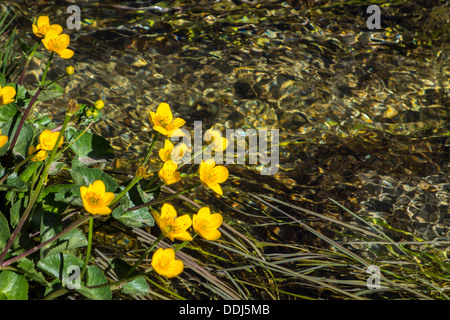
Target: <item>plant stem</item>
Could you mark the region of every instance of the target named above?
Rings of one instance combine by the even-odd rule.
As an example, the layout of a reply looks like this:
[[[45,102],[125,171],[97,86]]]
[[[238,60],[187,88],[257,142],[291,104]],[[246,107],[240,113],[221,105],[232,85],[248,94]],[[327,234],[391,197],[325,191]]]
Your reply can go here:
[[[53,58],[54,52],[51,52],[50,56],[45,69],[43,75],[41,82],[41,87],[44,87],[45,81],[48,71],[52,58]]]
[[[90,258],[92,243],[93,225],[93,218],[91,217],[89,221],[89,226],[88,243],[86,256],[85,263],[83,267],[80,275],[80,279],[82,279],[86,270],[87,266],[89,262]]]
[[[152,151],[155,145],[159,135],[159,132],[155,131],[152,142],[148,150],[145,158],[143,162],[142,161],[142,166],[145,166],[149,159]]]

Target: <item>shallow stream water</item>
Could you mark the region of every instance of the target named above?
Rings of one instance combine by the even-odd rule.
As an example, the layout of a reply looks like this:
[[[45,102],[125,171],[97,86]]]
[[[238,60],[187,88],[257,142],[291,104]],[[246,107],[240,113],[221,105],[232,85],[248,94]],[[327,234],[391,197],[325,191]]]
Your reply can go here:
[[[81,29],[65,30],[70,36],[74,57],[69,60],[57,59],[48,76],[53,77],[63,73],[67,65],[74,65],[77,73],[61,82],[67,94],[52,104],[40,104],[39,110],[59,120],[63,119],[64,105],[70,97],[83,102],[105,100],[105,117],[93,129],[110,140],[116,151],[115,170],[133,172],[149,144],[152,133],[147,114],[162,102],[169,103],[176,116],[186,119],[186,127],[192,131],[194,121],[202,120],[204,131],[213,125],[220,129],[279,129],[279,171],[274,175],[261,175],[262,165],[227,165],[231,177],[224,186],[225,202],[235,209],[249,213],[250,193],[269,195],[307,209],[345,219],[343,211],[330,203],[332,198],[360,215],[382,218],[395,228],[409,232],[425,240],[449,240],[450,215],[449,211],[450,97],[449,35],[450,17],[448,1],[375,1],[381,9],[381,29],[368,29],[367,1],[200,1],[105,1],[75,1],[81,10]],[[52,22],[65,26],[69,2],[51,1],[5,1],[1,6],[18,12],[19,33],[32,43],[36,40],[31,31],[31,20],[38,15],[49,15]],[[46,61],[35,60],[25,82],[31,86],[36,82]],[[288,229],[283,235],[290,241],[302,242],[302,234],[290,234]],[[194,197],[207,198],[205,190],[199,187]],[[395,240],[409,239],[405,233],[393,233]],[[217,210],[230,210],[216,199]]]

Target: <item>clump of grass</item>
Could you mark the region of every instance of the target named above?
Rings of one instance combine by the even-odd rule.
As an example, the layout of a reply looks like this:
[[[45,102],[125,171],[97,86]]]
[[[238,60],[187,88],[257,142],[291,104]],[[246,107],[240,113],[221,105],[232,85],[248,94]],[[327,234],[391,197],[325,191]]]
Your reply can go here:
[[[352,299],[356,300],[377,299],[449,299],[449,277],[448,250],[438,248],[448,246],[448,242],[426,242],[419,239],[413,242],[394,242],[387,234],[390,229],[358,216],[330,198],[330,202],[353,216],[359,224],[340,221],[323,214],[311,211],[265,195],[247,194],[258,204],[265,208],[265,216],[253,217],[254,224],[241,224],[230,219],[222,226],[221,231],[223,235],[220,241],[197,240],[185,245],[180,255],[186,266],[184,276],[176,281],[169,282],[160,277],[149,276],[147,280],[151,283],[154,290],[148,297],[159,299],[247,299],[305,299],[309,300],[326,299]],[[315,246],[290,243],[275,239],[260,240],[255,235],[255,230],[271,226],[286,226],[310,233],[321,240],[322,246]],[[340,227],[340,231],[332,238],[311,227],[299,218],[299,214],[308,215]],[[369,266],[379,267],[380,278],[379,289],[367,288],[372,274],[367,271]],[[156,236],[136,227],[133,231],[144,245],[152,244]],[[182,200],[194,206],[198,204],[181,195]],[[147,269],[150,263],[144,261],[140,268]],[[160,242],[161,247],[169,246],[169,243]]]

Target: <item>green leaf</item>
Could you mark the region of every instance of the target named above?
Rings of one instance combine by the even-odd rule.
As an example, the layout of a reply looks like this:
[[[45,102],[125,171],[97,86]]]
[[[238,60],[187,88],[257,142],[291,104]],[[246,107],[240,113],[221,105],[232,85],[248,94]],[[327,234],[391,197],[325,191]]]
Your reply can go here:
[[[26,88],[20,85],[16,84],[14,84],[16,90],[15,103],[20,106],[28,106],[28,105],[31,100],[31,98],[26,89]]]
[[[40,166],[41,166],[45,163],[41,162],[35,162],[28,166],[27,166],[23,172],[21,172],[19,176],[21,180],[25,182],[29,181],[32,177],[34,172],[39,172]]]
[[[147,206],[136,210],[128,211],[126,210],[128,209],[152,200],[152,199],[145,196],[139,185],[135,185],[127,194],[124,195],[120,201],[120,205],[112,211],[112,216],[117,220],[126,226],[131,227],[150,227],[154,225],[154,221],[152,216]],[[144,202],[143,197],[146,197]]]
[[[113,178],[109,176],[100,169],[92,168],[88,168],[80,166],[81,167],[76,167],[68,171],[77,186],[87,186],[97,180],[101,180],[104,182],[105,186],[107,192],[115,192],[118,188],[117,184]]]
[[[66,138],[68,141],[75,140],[73,144],[70,145],[70,148],[76,153],[78,157],[78,161],[86,165],[91,165],[104,162],[110,161],[114,158],[114,154],[113,149],[108,141],[104,138],[96,134],[87,132],[83,134],[77,140],[78,134],[75,128],[70,128],[66,132]]]
[[[61,253],[48,256],[42,259],[37,263],[37,267],[41,269],[45,273],[58,280],[63,286],[67,285],[68,278],[71,274],[68,269],[69,267],[74,266],[82,268],[84,264],[83,260],[70,254],[66,253]]]
[[[62,231],[63,227],[62,223],[62,219],[60,215],[57,215],[47,211],[45,211],[41,206],[37,208],[36,207],[34,215],[40,215],[40,227],[41,243],[45,242],[58,234]],[[51,247],[53,243],[50,243],[40,249],[41,257],[49,255],[47,250]]]
[[[144,277],[145,276],[140,276],[128,283],[122,288],[122,292],[125,294],[141,296],[139,295],[148,295],[150,289],[148,284]]]
[[[10,237],[11,234],[10,233],[9,225],[7,220],[1,212],[0,213],[0,251],[5,247],[6,243]]]
[[[34,132],[31,126],[25,122],[22,127],[15,146],[13,151],[15,155],[19,155],[25,158],[28,156],[28,151],[34,136]],[[14,136],[20,122],[21,116],[14,115],[14,116],[9,118],[9,121],[5,122],[1,127],[2,135],[8,135],[11,141],[13,136]],[[2,106],[0,109],[0,111],[7,106]],[[5,145],[10,145],[10,141],[9,142]],[[4,146],[1,150],[3,151]]]
[[[86,286],[81,286],[81,288],[76,291],[89,299],[94,300],[111,300],[112,296],[111,288],[108,286],[99,288],[91,289],[87,288],[87,287],[100,285],[109,283],[101,270],[95,266],[88,266],[86,271]]]
[[[28,283],[23,275],[19,275],[14,272],[10,271],[4,271],[0,273],[0,290],[1,298],[9,300],[28,300]]]
[[[0,108],[0,123],[4,123],[10,121],[14,116],[19,115],[18,110],[15,104],[11,103],[12,104],[5,105]],[[2,132],[3,136],[5,134],[2,128]]]
[[[10,212],[10,222],[11,226],[15,227],[18,223],[20,219],[21,214],[25,209],[25,204],[26,204],[28,200],[28,196],[26,196],[18,199],[17,200],[11,207]]]
[[[26,276],[32,280],[37,282],[47,287],[51,286],[50,285],[45,278],[43,274],[35,269],[35,265],[32,261],[25,257],[21,259],[20,258],[17,268],[19,268]]]
[[[45,256],[51,255],[65,251],[85,246],[87,247],[88,241],[85,235],[82,231],[78,229],[74,229],[56,241],[56,243],[52,243],[52,246],[45,251]]]
[[[59,84],[55,83],[53,83],[39,94],[37,100],[44,102],[44,101],[53,100],[59,97],[64,94],[64,90]],[[36,90],[31,90],[29,91],[30,95],[34,96],[38,89],[34,89]],[[46,81],[45,84],[47,85],[52,81]]]

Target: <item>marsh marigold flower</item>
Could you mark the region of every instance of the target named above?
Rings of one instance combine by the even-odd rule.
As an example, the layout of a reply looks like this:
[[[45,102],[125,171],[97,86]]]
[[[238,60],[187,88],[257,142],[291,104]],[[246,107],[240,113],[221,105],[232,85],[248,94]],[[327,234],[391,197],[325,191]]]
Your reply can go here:
[[[221,132],[219,131],[221,130],[211,128],[205,132],[205,140],[213,150],[218,151],[224,151],[228,146],[228,140],[224,137],[223,137]]]
[[[192,224],[192,220],[187,214],[177,217],[177,213],[175,209],[172,205],[165,203],[161,209],[161,214],[158,214],[155,210],[153,213],[156,222],[159,227],[164,235],[166,237],[172,241],[176,239],[183,241],[191,241],[192,239],[191,235],[186,231]]]
[[[63,29],[60,25],[56,24],[54,24],[50,25],[48,16],[40,16],[37,20],[36,24],[33,24],[32,27],[33,33],[37,36],[41,38],[45,36],[48,31],[52,30],[58,34],[62,33]]]
[[[174,183],[178,182],[181,178],[180,174],[177,170],[177,164],[171,160],[169,160],[164,163],[163,167],[159,170],[158,175],[163,181],[166,185],[174,184]]]
[[[101,180],[96,180],[91,184],[87,187],[83,186],[80,187],[80,193],[83,203],[83,205],[86,211],[92,214],[106,215],[111,213],[111,210],[108,206],[114,198],[114,192],[106,192],[104,182]]]
[[[159,155],[162,161],[165,162],[171,160],[177,163],[183,158],[184,153],[188,150],[187,146],[183,143],[179,144],[175,147],[169,139],[166,139],[164,143],[164,148],[159,149]]]
[[[47,151],[43,150],[40,149],[38,145],[38,148],[31,146],[29,149],[29,155],[34,154],[31,159],[32,161],[37,162],[45,160],[48,154]],[[35,151],[40,150],[37,152]]]
[[[169,105],[166,103],[161,103],[158,107],[156,113],[151,111],[150,110],[150,115],[149,119],[152,125],[153,125],[153,129],[168,137],[175,136],[183,136],[184,134],[179,128],[185,124],[184,120],[180,118],[174,118]]]
[[[193,230],[203,238],[207,240],[217,240],[221,235],[220,231],[218,229],[221,224],[222,224],[223,220],[223,216],[217,213],[211,214],[209,207],[204,207],[199,210],[197,214],[194,214],[192,219],[193,221]]]
[[[70,37],[66,34],[59,34],[53,30],[49,30],[46,34],[44,39],[41,41],[44,45],[50,52],[54,52],[58,54],[61,58],[65,59],[69,59],[74,55],[74,51],[67,48],[70,42]]]
[[[98,110],[99,110],[103,109],[105,105],[103,100],[98,100],[94,103],[94,107]]]
[[[8,136],[2,135],[1,134],[1,129],[0,132],[0,148],[1,148],[6,144],[8,140]]]
[[[153,268],[159,275],[164,276],[170,278],[178,276],[182,272],[184,268],[184,263],[180,260],[175,260],[175,251],[171,248],[164,249],[160,248],[155,251],[152,257],[151,264]]]
[[[226,181],[229,173],[227,168],[223,166],[215,166],[215,162],[214,159],[208,159],[206,162],[204,161],[200,164],[199,173],[202,184],[210,188],[218,194],[223,195],[223,192],[219,184]]]
[[[48,151],[52,151],[55,146],[55,145],[60,133],[59,131],[53,132],[51,131],[53,130],[46,129],[40,134],[39,139],[39,144],[36,149],[40,149]],[[59,147],[61,146],[63,142],[63,138],[62,137],[58,146]]]
[[[14,102],[14,96],[16,95],[16,91],[14,87],[8,86],[3,87],[3,89],[0,85],[0,106],[2,105],[6,105],[10,103]]]

